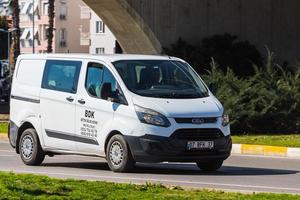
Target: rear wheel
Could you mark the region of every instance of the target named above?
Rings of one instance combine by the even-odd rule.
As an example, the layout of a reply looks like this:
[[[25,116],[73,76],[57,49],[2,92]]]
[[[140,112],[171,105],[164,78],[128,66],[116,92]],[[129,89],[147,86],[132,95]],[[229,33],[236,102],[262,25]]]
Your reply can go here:
[[[30,129],[26,129],[22,134],[19,143],[19,150],[22,161],[27,165],[40,165],[43,161],[45,157],[45,154],[41,147],[40,142],[39,140],[36,132],[35,129],[31,128]]]
[[[109,141],[107,146],[106,153],[106,158],[110,169],[115,172],[126,172],[132,169],[135,163],[131,154],[129,147],[127,143],[122,135],[114,135]]]
[[[201,170],[209,172],[213,172],[216,171],[221,168],[221,167],[223,163],[223,161],[221,160],[213,160],[215,161],[203,162],[197,162],[197,165]]]

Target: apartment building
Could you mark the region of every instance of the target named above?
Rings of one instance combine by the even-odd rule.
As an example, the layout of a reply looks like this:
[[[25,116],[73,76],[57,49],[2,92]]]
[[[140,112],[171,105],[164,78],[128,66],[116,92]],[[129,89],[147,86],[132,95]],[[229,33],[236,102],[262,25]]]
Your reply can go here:
[[[113,34],[110,30],[104,23],[95,13],[96,12],[91,11],[90,26],[90,38],[91,42],[90,46],[89,51],[92,54],[107,54],[120,53],[119,51],[118,53],[116,46],[118,46],[117,40]]]
[[[55,26],[53,45],[53,51],[57,53],[89,53],[89,43],[81,43],[81,36],[89,32],[89,19],[81,19],[81,8],[86,5],[80,0],[55,0],[55,11],[54,28]],[[33,42],[34,40],[35,53],[42,53],[46,52],[47,46],[47,31],[49,26],[48,11],[48,0],[19,0],[20,12],[20,21],[21,35],[20,39],[21,47],[21,53],[33,53]],[[33,15],[34,17],[34,29],[33,26]]]
[[[97,15],[81,0],[56,0],[55,3],[54,35],[53,42],[53,52],[58,53],[80,53],[103,54],[122,53],[121,48],[112,32],[109,29]],[[48,12],[48,0],[19,0],[20,14],[20,26],[21,32],[20,41],[21,53],[33,53],[33,44],[35,47],[35,53],[45,53],[47,49],[47,34],[49,25]],[[11,0],[0,0],[0,15],[10,16],[9,4]],[[33,16],[34,18],[34,29],[33,26]]]

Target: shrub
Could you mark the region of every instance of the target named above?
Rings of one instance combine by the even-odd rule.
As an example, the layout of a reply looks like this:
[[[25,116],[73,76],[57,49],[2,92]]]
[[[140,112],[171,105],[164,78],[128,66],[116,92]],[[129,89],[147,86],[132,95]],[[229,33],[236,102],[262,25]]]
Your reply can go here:
[[[212,59],[208,73],[209,74],[203,76],[207,84],[215,84],[217,89],[216,95],[223,104],[226,111],[231,116],[232,126],[232,132],[239,133],[285,133],[300,132],[300,65],[296,67],[294,72],[288,72],[282,69],[283,68],[273,62],[273,54],[270,53],[263,67],[259,68],[256,66],[253,67],[254,71],[253,77],[239,78],[229,67],[225,72],[221,70],[218,64]]]

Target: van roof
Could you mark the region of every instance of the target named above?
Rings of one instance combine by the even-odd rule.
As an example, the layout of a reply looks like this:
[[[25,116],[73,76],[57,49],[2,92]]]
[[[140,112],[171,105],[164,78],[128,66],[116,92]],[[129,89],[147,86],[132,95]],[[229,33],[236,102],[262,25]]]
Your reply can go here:
[[[77,54],[71,53],[73,54],[69,54],[65,53],[67,54],[24,54],[19,56],[18,58],[21,59],[47,59],[64,58],[83,59],[81,58],[88,59],[100,59],[104,61],[113,62],[121,60],[164,60],[168,59],[177,60],[181,60],[181,59],[174,57],[158,55],[151,55],[131,54]]]

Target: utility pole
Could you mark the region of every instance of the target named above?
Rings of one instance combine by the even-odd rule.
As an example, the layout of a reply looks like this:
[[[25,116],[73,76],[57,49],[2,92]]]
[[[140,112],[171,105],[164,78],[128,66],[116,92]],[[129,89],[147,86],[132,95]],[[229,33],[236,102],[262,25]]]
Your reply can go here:
[[[34,5],[35,7],[34,1],[36,0],[32,0],[32,5],[33,5],[32,9],[33,13],[32,12],[33,17],[32,21],[33,19],[32,25],[33,23],[33,50],[32,48],[33,52],[34,55],[35,51],[35,12],[34,14],[35,10]]]

